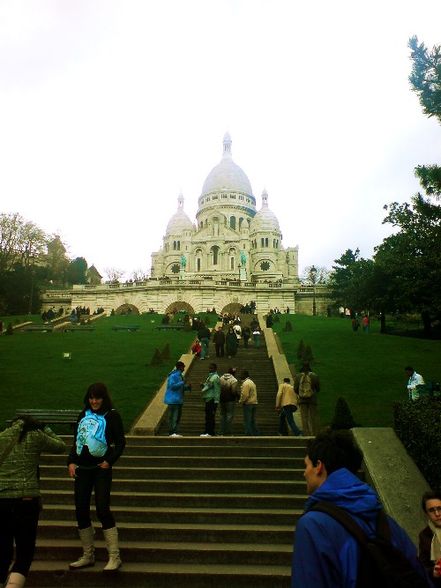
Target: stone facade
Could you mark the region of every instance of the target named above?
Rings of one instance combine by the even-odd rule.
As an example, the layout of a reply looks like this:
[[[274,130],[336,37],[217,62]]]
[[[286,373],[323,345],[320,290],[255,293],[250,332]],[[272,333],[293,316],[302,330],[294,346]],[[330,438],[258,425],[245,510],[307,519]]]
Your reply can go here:
[[[254,299],[258,312],[265,312],[272,308],[278,308],[283,311],[288,307],[293,312],[312,313],[312,293],[301,286],[298,276],[298,247],[284,247],[278,220],[268,205],[268,192],[262,192],[260,210],[256,210],[256,201],[248,178],[243,170],[232,160],[231,137],[227,133],[223,140],[223,151],[220,163],[213,168],[204,182],[194,224],[184,211],[184,197],[179,195],[177,210],[167,225],[161,249],[152,254],[151,277],[146,281],[120,284],[74,286],[70,292],[46,292],[43,296],[43,308],[61,305],[66,307],[87,306],[93,311],[100,306],[107,311],[130,307],[135,311],[146,312],[150,309],[163,313],[172,310],[186,309],[190,312],[198,312],[214,308],[218,311],[233,310]],[[324,313],[327,303],[325,291],[321,288],[314,291],[317,312]]]

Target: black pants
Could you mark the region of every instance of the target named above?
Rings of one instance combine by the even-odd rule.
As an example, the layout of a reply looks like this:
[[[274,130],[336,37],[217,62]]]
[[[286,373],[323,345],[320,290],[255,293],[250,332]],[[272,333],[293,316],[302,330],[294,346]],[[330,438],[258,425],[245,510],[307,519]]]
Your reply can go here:
[[[75,488],[75,498],[76,516],[79,530],[87,528],[91,525],[90,510],[91,495],[93,490],[95,494],[95,503],[97,516],[102,525],[103,529],[113,528],[115,524],[113,516],[110,510],[110,494],[112,479],[112,468],[104,469],[97,467],[90,469],[80,467],[76,469]]]
[[[221,344],[215,343],[215,348],[216,356],[219,357],[224,357],[225,351],[225,344]]]
[[[34,556],[37,529],[40,509],[40,502],[38,498],[25,499],[1,498],[0,501],[0,583],[5,583],[9,572],[12,571],[27,576]],[[14,554],[14,541],[16,552],[15,562],[11,569],[10,568]]]
[[[215,418],[217,407],[218,406],[213,399],[205,402],[205,433],[214,436],[215,434]]]

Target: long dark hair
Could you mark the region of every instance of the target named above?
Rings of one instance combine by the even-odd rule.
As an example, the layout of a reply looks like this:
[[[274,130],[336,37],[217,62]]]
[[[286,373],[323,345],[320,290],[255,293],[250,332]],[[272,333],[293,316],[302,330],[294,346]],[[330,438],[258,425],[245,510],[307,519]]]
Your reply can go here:
[[[100,412],[107,412],[113,409],[113,405],[112,400],[105,384],[98,382],[89,386],[84,397],[83,402],[86,410],[90,408],[90,404],[89,399],[94,398],[103,399],[102,408],[101,406]]]
[[[38,430],[44,430],[44,424],[32,417],[28,415],[22,415],[13,420],[13,424],[19,421],[23,421],[23,427],[21,431],[18,439],[18,443],[21,443],[24,438],[28,432]]]

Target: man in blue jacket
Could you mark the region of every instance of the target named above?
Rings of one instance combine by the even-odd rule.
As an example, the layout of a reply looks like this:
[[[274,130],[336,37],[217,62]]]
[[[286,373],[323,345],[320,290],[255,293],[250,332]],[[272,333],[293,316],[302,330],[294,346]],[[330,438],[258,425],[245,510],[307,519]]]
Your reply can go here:
[[[189,391],[191,388],[185,382],[182,374],[185,368],[185,364],[181,361],[177,361],[175,368],[169,375],[167,381],[167,386],[164,398],[164,403],[168,405],[169,415],[168,414],[169,426],[169,436],[174,437],[183,437],[178,433],[178,429],[181,417],[185,391]]]
[[[383,508],[374,490],[355,475],[361,466],[363,454],[355,444],[349,431],[330,431],[321,434],[308,442],[304,475],[309,496],[305,506],[305,512],[298,521],[295,532],[295,541],[292,566],[292,588],[355,588],[357,583],[359,548],[357,541],[342,525],[326,513],[310,510],[319,501],[328,502],[346,510],[370,537],[375,537],[377,512]],[[424,578],[425,574],[417,559],[416,548],[406,533],[392,518],[388,517],[393,545],[400,550]]]

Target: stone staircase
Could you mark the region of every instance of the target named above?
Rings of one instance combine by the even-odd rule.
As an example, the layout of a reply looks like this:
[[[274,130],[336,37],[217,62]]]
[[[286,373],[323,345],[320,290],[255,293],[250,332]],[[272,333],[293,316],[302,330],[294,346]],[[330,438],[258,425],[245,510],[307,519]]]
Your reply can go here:
[[[209,350],[209,358],[204,360],[196,359],[186,376],[186,380],[192,384],[192,392],[186,394],[181,420],[180,431],[183,435],[198,435],[204,432],[204,403],[201,392],[201,385],[208,376],[208,367],[211,362],[217,363],[219,376],[228,371],[229,367],[233,366],[237,368],[236,376],[239,380],[240,373],[244,369],[248,370],[251,378],[256,383],[258,398],[258,404],[256,416],[257,426],[261,435],[278,435],[278,416],[275,410],[275,398],[278,386],[271,360],[268,356],[263,335],[260,348],[253,348],[252,341],[248,348],[244,348],[241,340],[236,357],[215,357],[214,344],[210,341]],[[242,408],[237,405],[232,430],[234,436],[243,434],[243,423]],[[168,435],[167,414],[158,431],[159,435]],[[219,432],[220,413],[219,409],[216,416],[217,423],[216,431]]]
[[[64,456],[45,456],[41,467],[41,479],[44,507],[41,516],[36,554],[27,585],[31,587],[72,586],[92,587],[107,586],[199,588],[203,586],[241,588],[288,588],[290,584],[290,563],[295,523],[302,511],[306,497],[303,476],[304,438],[291,437],[180,437],[128,437],[126,450],[114,469],[112,503],[119,530],[123,566],[116,574],[102,574],[106,554],[100,528],[97,523],[97,562],[94,567],[75,571],[68,571],[68,563],[76,559],[80,551],[75,522],[72,481],[68,478]]]
[[[192,383],[193,391],[187,395],[181,423],[182,438],[169,438],[165,417],[157,436],[128,436],[125,452],[114,468],[112,506],[119,530],[123,566],[117,573],[109,575],[102,572],[106,555],[101,529],[97,523],[97,562],[94,567],[72,572],[68,568],[69,562],[77,559],[80,549],[75,520],[72,480],[68,479],[64,456],[45,456],[42,461],[41,478],[44,506],[40,522],[36,554],[27,585],[31,587],[73,586],[92,587],[106,586],[196,588],[290,588],[290,566],[295,522],[302,512],[306,496],[303,476],[305,448],[305,438],[277,436],[278,419],[274,406],[277,383],[263,340],[260,349],[240,347],[236,358],[216,358],[211,343],[209,360],[195,360],[186,378]],[[249,371],[257,386],[259,402],[256,421],[262,436],[244,437],[242,411],[238,406],[231,437],[199,438],[204,426],[204,406],[199,387],[206,378],[210,361],[217,362],[220,375],[232,365]]]

